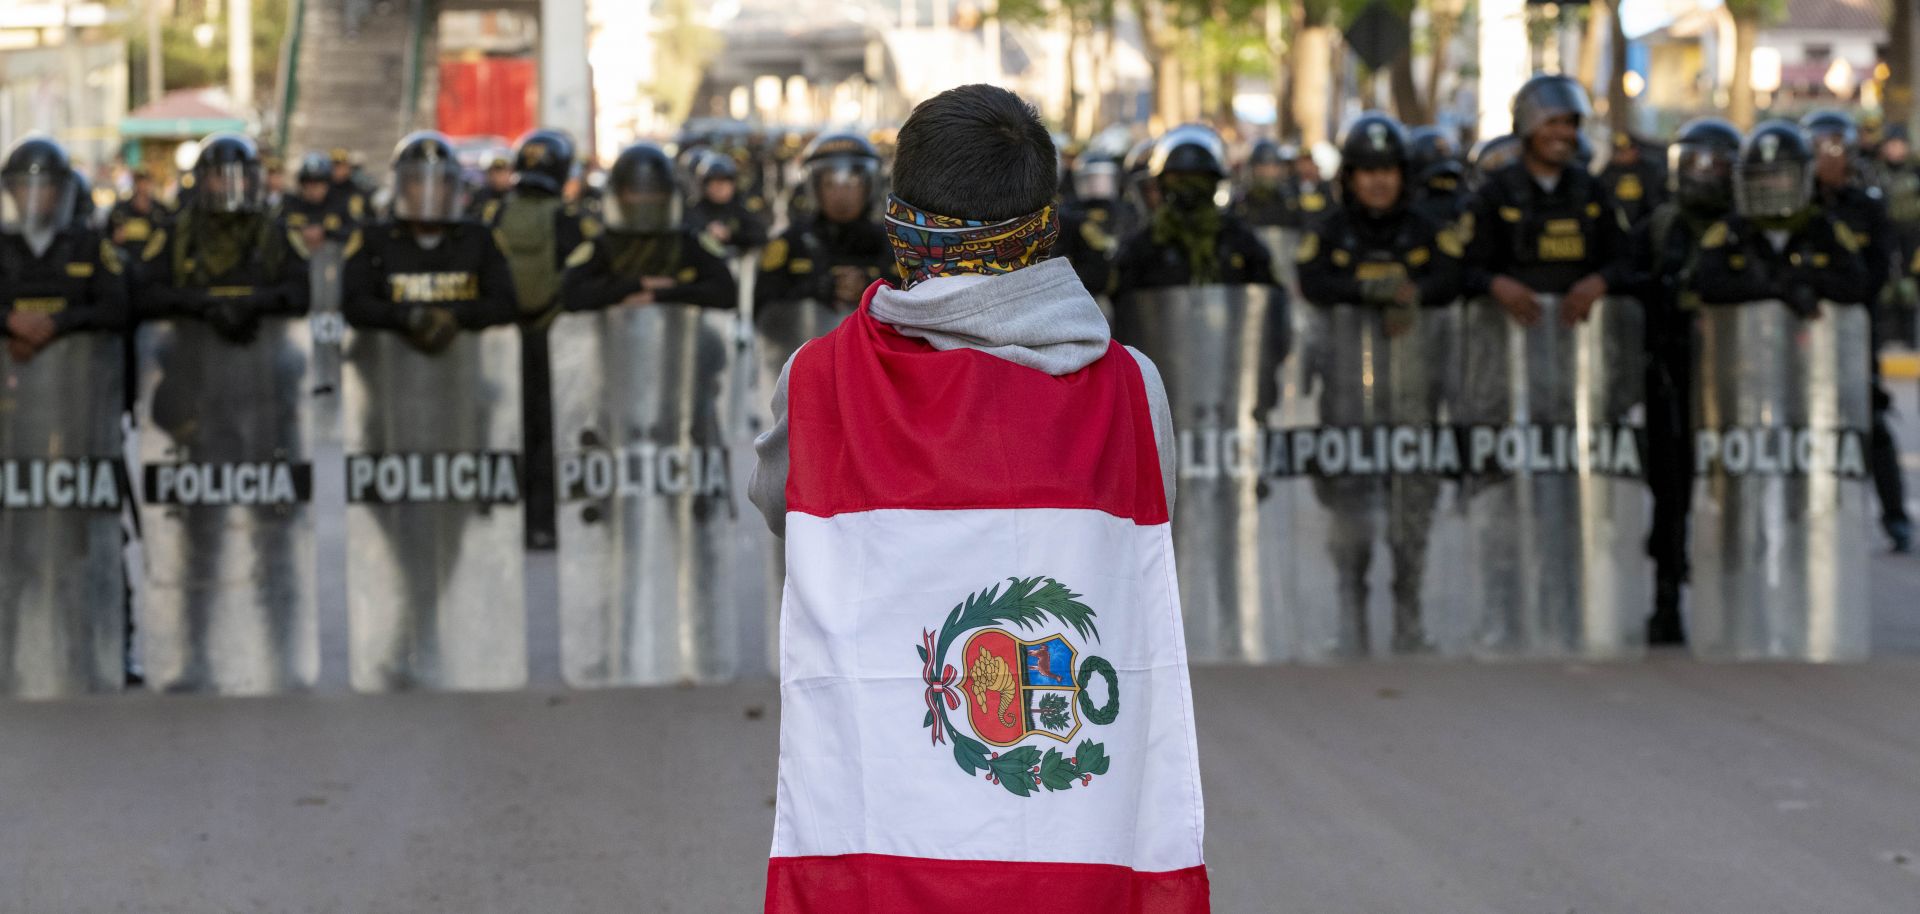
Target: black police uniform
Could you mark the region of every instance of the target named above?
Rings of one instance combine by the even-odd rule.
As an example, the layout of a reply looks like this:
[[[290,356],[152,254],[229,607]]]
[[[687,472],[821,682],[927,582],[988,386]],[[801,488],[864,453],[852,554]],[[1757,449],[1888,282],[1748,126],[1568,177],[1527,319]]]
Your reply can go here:
[[[1431,167],[1416,180],[1412,207],[1431,220],[1451,225],[1468,209],[1473,199],[1466,186],[1465,169],[1460,163],[1448,161]]]
[[[1137,231],[1122,243],[1116,256],[1116,288],[1122,293],[1133,290],[1189,285],[1193,281],[1188,254],[1175,245],[1160,246],[1153,242],[1153,230],[1150,226]],[[1227,285],[1273,285],[1275,281],[1272,258],[1267,248],[1245,223],[1232,215],[1222,213],[1217,241],[1219,272],[1218,282]]]
[[[1866,304],[1871,298],[1875,283],[1852,230],[1815,210],[1787,237],[1784,249],[1776,251],[1764,230],[1740,215],[1731,215],[1709,227],[1702,237],[1690,289],[1703,305],[1726,305],[1780,299],[1802,315],[1814,314],[1821,299],[1844,305]]]
[[[1611,196],[1632,227],[1640,225],[1666,200],[1666,179],[1663,170],[1643,153],[1641,160],[1630,166],[1610,162],[1598,178],[1607,188]]]
[[[569,311],[599,310],[618,305],[628,296],[642,291],[642,278],[660,275],[674,279],[675,285],[653,292],[654,302],[722,309],[736,308],[738,299],[737,286],[716,243],[685,229],[656,235],[607,232],[594,241],[584,243],[569,256],[562,289],[562,306]]]
[[[833,223],[817,217],[790,227],[769,243],[762,253],[754,294],[757,308],[812,299],[836,309],[851,311],[859,302],[834,302],[834,268],[852,267],[864,272],[864,287],[881,278],[898,283],[900,277],[885,230],[879,224],[863,219],[848,223]]]
[[[1233,202],[1231,212],[1250,226],[1259,227],[1298,227],[1300,223],[1300,213],[1298,201],[1289,194],[1285,185],[1250,185]]]
[[[36,256],[22,235],[0,235],[0,338],[8,335],[4,318],[14,310],[47,314],[53,321],[56,336],[85,331],[121,331],[129,321],[129,295],[122,252],[92,228],[70,227],[57,233],[44,253]]]
[[[1401,276],[1414,280],[1422,307],[1438,307],[1450,304],[1460,295],[1464,247],[1453,227],[1412,209],[1385,218],[1369,218],[1339,206],[1328,212],[1317,227],[1304,235],[1295,254],[1301,294],[1309,301],[1325,305],[1362,302],[1362,281]]]
[[[365,198],[357,193],[343,194],[330,192],[320,203],[312,203],[297,193],[288,194],[282,201],[280,207],[281,219],[288,228],[299,231],[313,225],[320,225],[327,240],[341,242],[364,223],[367,215]]]
[[[1463,292],[1469,296],[1489,295],[1494,277],[1506,274],[1540,294],[1563,294],[1585,276],[1598,273],[1606,280],[1611,294],[1631,290],[1636,277],[1629,258],[1628,223],[1602,184],[1577,166],[1564,167],[1553,189],[1542,188],[1521,161],[1491,174],[1460,224],[1461,234],[1467,238]]]
[[[765,245],[768,239],[765,203],[759,197],[750,197],[745,200],[737,197],[723,205],[702,199],[687,209],[684,220],[685,227],[697,233],[704,232],[709,225],[717,223],[725,227],[729,234],[728,240],[723,243],[728,255],[738,255]]]
[[[350,234],[342,250],[344,261],[342,314],[354,326],[406,332],[412,311],[430,305],[448,310],[462,329],[475,330],[514,323],[519,317],[510,270],[490,231],[475,223],[447,225],[437,246],[422,248],[411,229],[396,222],[381,222]]]
[[[246,214],[237,228],[217,239],[206,221],[220,217],[189,207],[181,212],[172,226],[155,233],[141,251],[140,287],[133,311],[140,320],[187,316],[210,321],[225,334],[245,337],[253,319],[264,315],[302,315],[309,309],[308,253],[302,240],[267,213]]]
[[[1067,259],[1089,293],[1096,296],[1112,294],[1114,279],[1114,258],[1118,245],[1114,232],[1114,209],[1107,201],[1085,201],[1062,210],[1060,217],[1060,232],[1052,253],[1053,257]]]
[[[1284,197],[1288,210],[1284,226],[1295,228],[1308,228],[1326,212],[1333,204],[1330,186],[1326,182],[1295,179],[1285,193]]]
[[[136,205],[132,198],[119,200],[110,210],[107,219],[107,233],[109,238],[118,238],[118,243],[130,252],[139,252],[156,229],[165,228],[171,221],[171,214],[157,198],[150,198],[144,211]]]

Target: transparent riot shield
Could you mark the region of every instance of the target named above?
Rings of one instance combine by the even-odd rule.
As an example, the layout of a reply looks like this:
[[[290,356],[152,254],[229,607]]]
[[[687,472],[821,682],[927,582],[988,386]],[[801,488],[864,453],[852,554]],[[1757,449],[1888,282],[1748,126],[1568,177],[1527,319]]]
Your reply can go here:
[[[338,244],[327,242],[314,252],[309,264],[311,303],[308,318],[313,346],[313,361],[311,381],[317,440],[331,446],[337,446],[341,435],[340,414],[341,348],[347,328],[342,314],[343,274],[342,250]]]
[[[1287,290],[1288,302],[1303,303],[1298,282],[1296,251],[1300,241],[1298,230],[1279,226],[1261,226],[1254,229],[1255,234],[1267,249],[1272,259],[1276,281]]]
[[[1273,286],[1200,286],[1134,291],[1116,301],[1116,337],[1139,349],[1155,363],[1167,387],[1178,443],[1178,480],[1172,527],[1189,654],[1199,662],[1272,662],[1288,657],[1290,636],[1282,617],[1285,512],[1265,478],[1268,450],[1266,416],[1277,400],[1277,371],[1286,354],[1286,302]]]
[[[748,414],[750,437],[762,432],[771,421],[771,402],[782,369],[803,344],[831,332],[846,315],[812,299],[774,305],[754,312],[750,363],[752,375]],[[749,554],[762,557],[765,597],[761,600],[765,632],[770,633],[762,658],[769,672],[778,674],[778,647],[779,615],[785,580],[784,544],[767,530],[763,522],[746,524],[743,533]]]
[[[741,526],[761,522],[747,502],[735,464],[752,458],[741,420],[736,314],[678,304],[567,315],[556,322],[550,339],[556,365],[568,366],[555,380],[555,413],[560,511],[560,594],[562,665],[568,683],[580,687],[724,681],[738,674],[744,625],[762,620],[741,598],[744,587],[760,585],[751,572],[742,576]]]
[[[1637,301],[1606,298],[1575,326],[1564,325],[1558,296],[1539,296],[1544,313],[1536,325],[1524,328],[1492,301],[1469,302],[1463,313],[1463,377],[1458,409],[1470,570],[1469,601],[1479,615],[1473,650],[1481,656],[1496,658],[1617,658],[1644,651],[1644,624],[1652,604],[1652,570],[1644,549],[1651,518],[1650,498],[1643,480],[1643,315]]]
[[[1777,301],[1701,309],[1696,369],[1696,485],[1692,517],[1688,631],[1693,653],[1703,658],[1840,661],[1864,659],[1868,653],[1870,614],[1869,569],[1873,528],[1867,449],[1870,420],[1869,314],[1864,307],[1824,305],[1820,320],[1802,320]]]
[[[190,320],[147,322],[137,332],[139,473],[146,584],[138,622],[147,684],[156,691],[266,693],[311,687],[317,677],[319,660],[311,503],[313,420],[310,395],[311,350],[308,326],[303,319],[275,318],[263,321],[255,339],[245,345],[228,342],[203,323]]]
[[[351,683],[360,692],[417,689],[492,690],[520,688],[527,680],[522,437],[518,335],[514,327],[499,327],[463,333],[441,354],[424,354],[390,331],[358,330],[348,333],[342,362]]]
[[[1284,376],[1282,417],[1275,446],[1274,498],[1287,507],[1284,604],[1297,658],[1312,661],[1358,657],[1385,651],[1401,654],[1462,653],[1468,640],[1462,576],[1464,523],[1456,504],[1460,457],[1452,421],[1453,382],[1459,371],[1459,306],[1425,308],[1389,323],[1387,312],[1375,307],[1305,305],[1294,309],[1299,339]]]
[[[119,690],[124,683],[126,593],[122,549],[121,512],[125,499],[120,418],[123,402],[122,338],[116,334],[80,334],[59,338],[26,363],[16,362],[0,347],[0,697],[53,698]]]

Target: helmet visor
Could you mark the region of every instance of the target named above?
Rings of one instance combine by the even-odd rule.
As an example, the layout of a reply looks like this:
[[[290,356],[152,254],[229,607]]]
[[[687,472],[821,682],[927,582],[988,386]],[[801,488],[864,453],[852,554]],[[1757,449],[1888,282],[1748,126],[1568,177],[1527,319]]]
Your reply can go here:
[[[1725,210],[1732,205],[1732,185],[1737,153],[1723,147],[1689,144],[1673,146],[1669,164],[1672,177],[1672,189],[1680,202],[1689,208]]]
[[[866,217],[873,205],[876,169],[873,163],[864,159],[819,160],[809,167],[810,180],[821,214],[832,222],[849,222]]]
[[[263,199],[263,189],[260,169],[257,163],[245,162],[226,162],[226,163],[196,165],[194,191],[196,203],[212,212],[246,212],[258,209]]]
[[[604,211],[605,224],[610,230],[626,233],[659,233],[675,229],[680,221],[679,196],[670,188],[635,186],[616,186],[611,192]]]
[[[1781,218],[1797,214],[1810,203],[1812,190],[1812,169],[1808,164],[1796,161],[1777,161],[1770,163],[1748,163],[1736,173],[1735,189],[1736,206],[1740,214],[1752,218]]]
[[[70,222],[75,209],[75,185],[69,174],[37,171],[23,174],[9,175],[4,178],[4,193],[0,193],[0,230],[20,234],[40,234],[65,228]]]
[[[1073,183],[1076,195],[1083,200],[1111,201],[1117,195],[1119,188],[1119,176],[1118,169],[1114,164],[1102,162],[1089,164],[1081,168],[1073,177]]]
[[[395,218],[404,221],[430,223],[449,223],[461,221],[465,207],[465,194],[459,166],[453,161],[409,161],[398,164],[394,169],[393,212]]]

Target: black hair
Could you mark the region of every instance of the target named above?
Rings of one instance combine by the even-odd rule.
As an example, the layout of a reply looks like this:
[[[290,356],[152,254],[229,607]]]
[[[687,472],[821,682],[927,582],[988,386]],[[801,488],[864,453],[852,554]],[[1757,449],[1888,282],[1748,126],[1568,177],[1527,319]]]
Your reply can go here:
[[[1053,141],[1035,108],[1007,89],[975,83],[945,91],[919,104],[898,132],[891,193],[912,206],[939,215],[972,220],[1003,220],[1031,214],[1053,202],[1058,191],[1057,159]]]

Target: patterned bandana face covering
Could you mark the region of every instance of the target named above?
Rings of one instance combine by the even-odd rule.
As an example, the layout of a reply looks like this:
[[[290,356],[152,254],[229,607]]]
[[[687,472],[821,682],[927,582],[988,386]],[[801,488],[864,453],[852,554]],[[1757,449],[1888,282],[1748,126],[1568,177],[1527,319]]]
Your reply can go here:
[[[967,274],[1007,274],[1038,262],[1048,254],[1059,232],[1056,208],[1052,203],[1033,213],[1011,219],[991,222],[959,219],[927,212],[889,195],[885,222],[894,256],[905,278],[906,287],[934,277]]]

